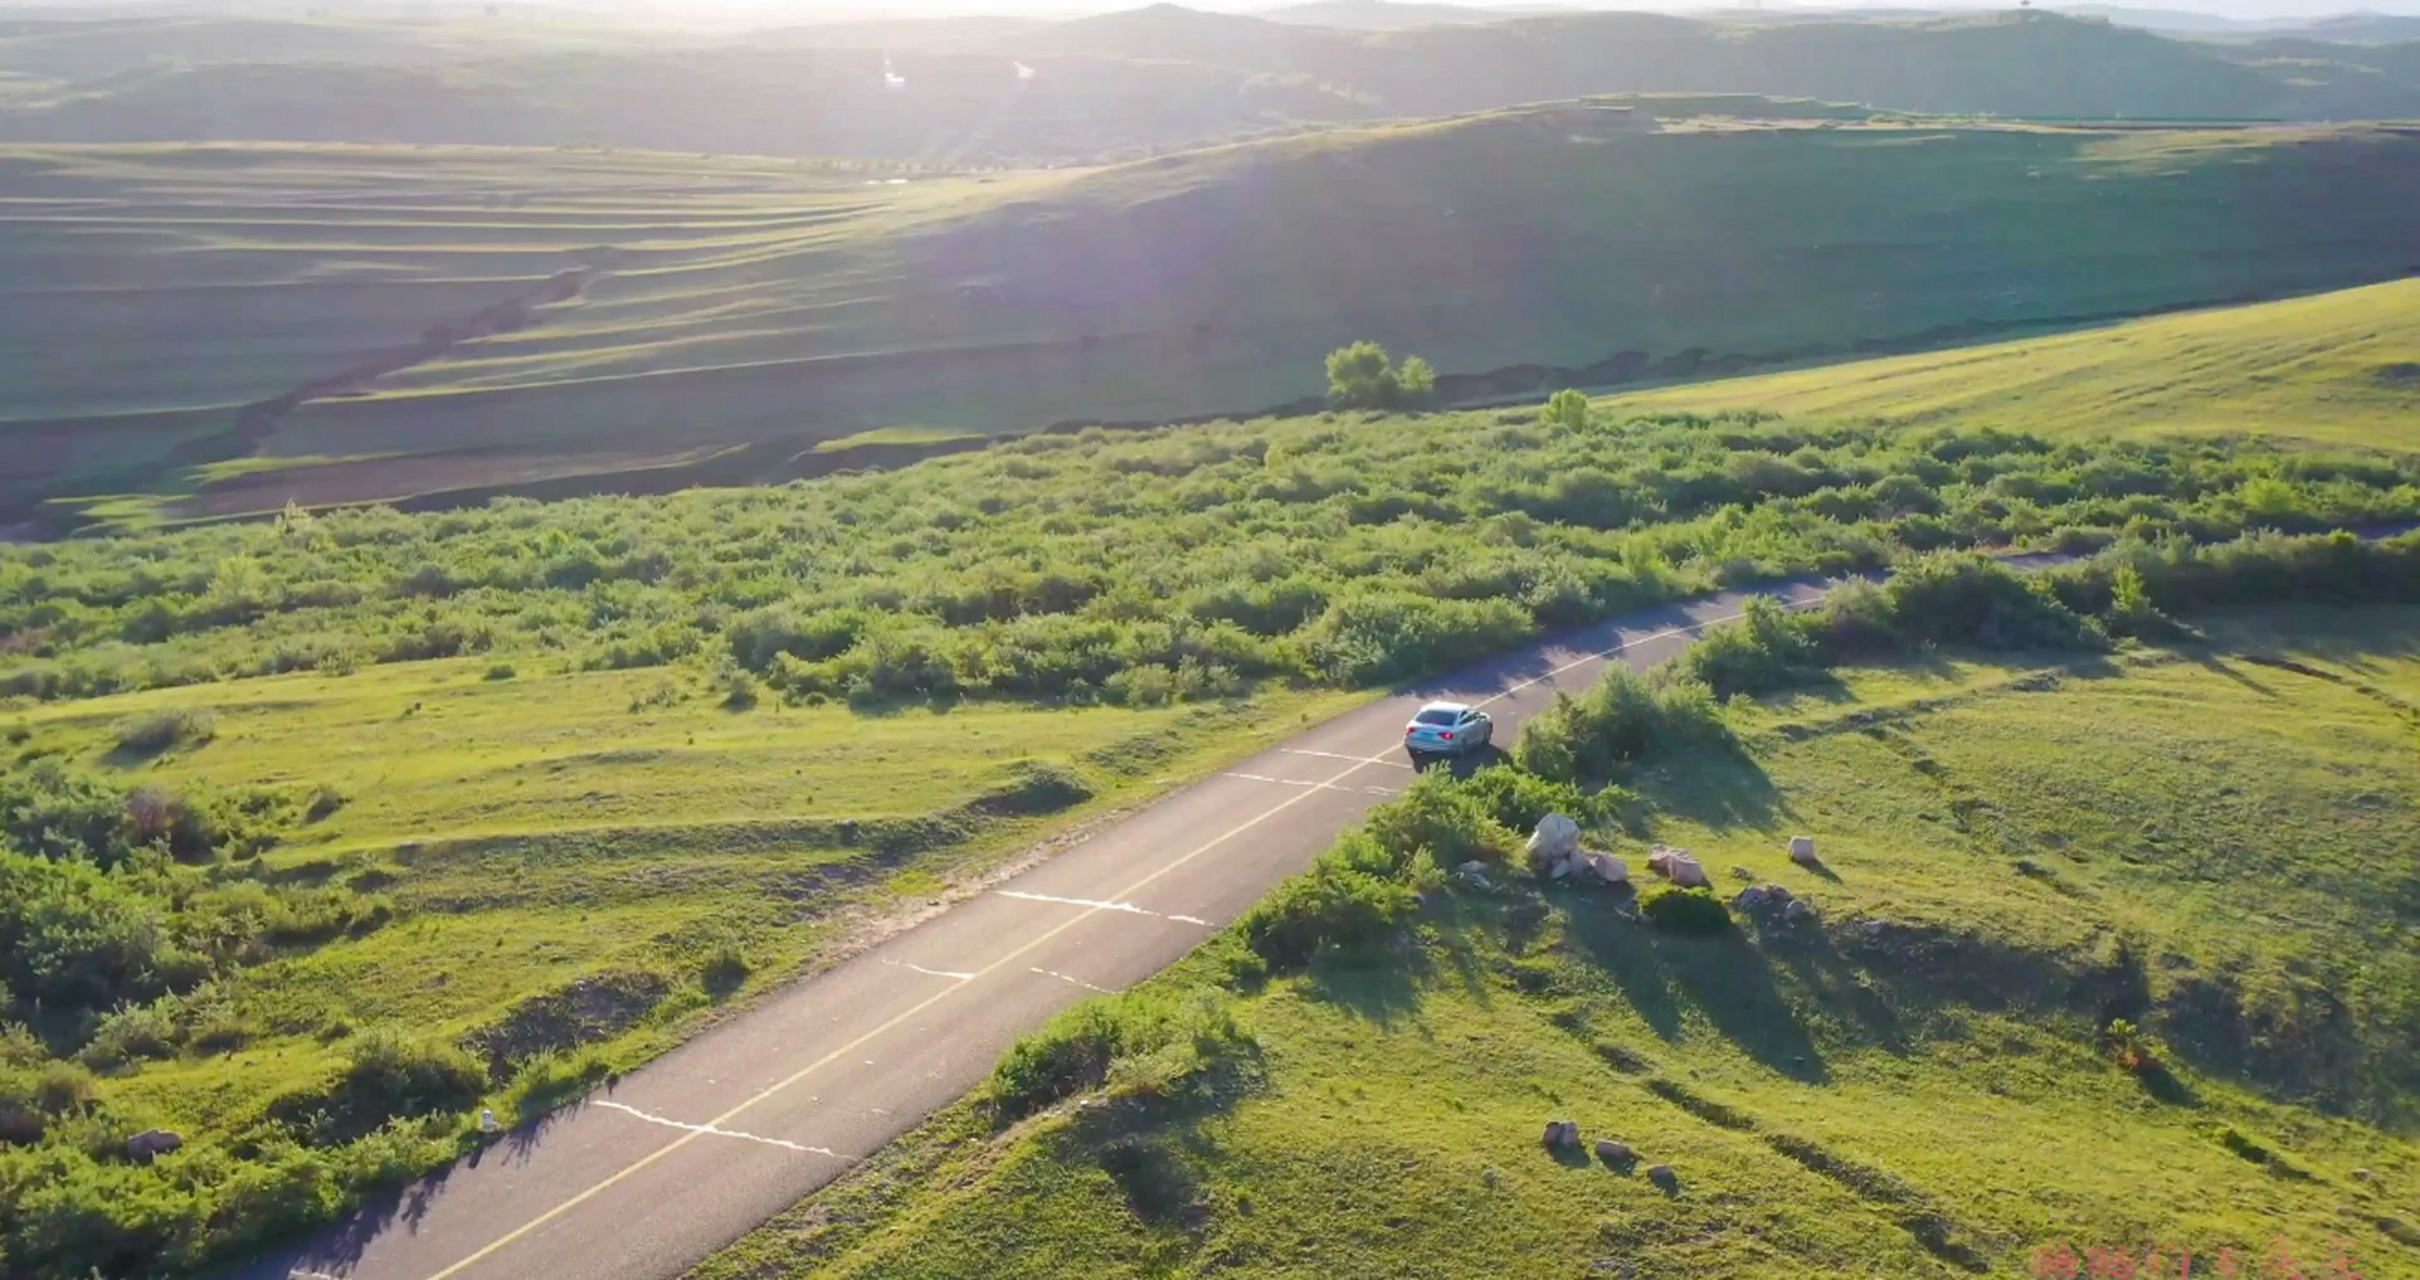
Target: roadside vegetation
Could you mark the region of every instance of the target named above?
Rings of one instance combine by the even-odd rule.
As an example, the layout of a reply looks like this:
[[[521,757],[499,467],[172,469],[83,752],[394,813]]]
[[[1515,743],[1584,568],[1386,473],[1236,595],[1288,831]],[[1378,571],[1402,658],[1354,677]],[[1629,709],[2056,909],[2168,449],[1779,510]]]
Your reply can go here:
[[[697,1277],[1240,1274],[1493,1276],[1514,1256],[1529,1270],[1676,1277],[2026,1275],[2064,1255],[2173,1276],[2184,1252],[2252,1274],[2394,1274],[2420,1238],[2407,1207],[2420,1192],[2420,963],[2396,942],[2415,903],[2404,857],[2420,813],[2420,661],[2409,642],[2420,544],[2261,539],[2199,555],[2163,576],[2134,548],[2033,578],[1975,561],[1936,559],[1801,619],[1761,613],[1647,676],[1621,669],[1529,727],[1506,761],[1465,776],[1437,768],[1186,963],[1130,992],[1080,1005],[1006,1057],[991,1088],[699,1269]],[[1523,831],[1547,808],[1579,818],[1589,845],[1628,857],[1642,898],[1535,877],[1519,854]],[[1712,891],[1648,887],[1647,842],[1687,845],[1718,878]],[[2141,574],[2149,607],[2193,619],[2149,642],[2103,586]],[[1542,1149],[1542,1128],[1576,1119],[1586,1143]],[[1813,907],[1798,919],[1772,909],[1772,885]],[[1785,846],[1813,832],[1822,856],[1801,866]],[[2265,609],[2233,606],[2292,581]],[[1766,690],[1724,700],[1707,681]]]
[[[2190,550],[2252,530],[2356,527],[2420,516],[2415,464],[2395,455],[2274,450],[2258,444],[2061,442],[2023,434],[1815,426],[1757,416],[1617,418],[1568,400],[1552,411],[1331,418],[1036,437],[900,471],[791,487],[408,515],[376,509],[0,551],[0,666],[14,793],[10,995],[18,1141],[0,1156],[8,1256],[58,1260],[57,1276],[186,1269],[314,1219],[459,1150],[474,1103],[526,1116],[675,1041],[738,992],[793,971],[865,912],[926,898],[1047,831],[1270,740],[1377,683],[1447,668],[1555,628],[1723,585],[1869,569],[1958,548],[2110,549],[2049,593],[1970,560],[1926,561],[1815,624],[1766,616],[1684,685],[1616,686],[1547,716],[1505,771],[1394,842],[1362,843],[1246,921],[1251,955],[1280,975],[1346,940],[1388,936],[1413,914],[1419,882],[1400,847],[1504,854],[1469,813],[1518,827],[1550,805],[1635,824],[1636,771],[1663,753],[1718,738],[1715,698],[1873,649],[1967,643],[2102,647],[2213,599],[2408,589],[2409,546],[2259,534],[2230,551]],[[1036,1053],[1023,1073],[1030,1107],[1136,1070],[1186,1076],[1230,1039],[1215,1012],[1179,1001],[1100,1045]],[[132,1134],[174,1126],[189,1149],[148,1168],[126,1155]],[[1705,906],[1675,900],[1655,916],[1704,925]]]

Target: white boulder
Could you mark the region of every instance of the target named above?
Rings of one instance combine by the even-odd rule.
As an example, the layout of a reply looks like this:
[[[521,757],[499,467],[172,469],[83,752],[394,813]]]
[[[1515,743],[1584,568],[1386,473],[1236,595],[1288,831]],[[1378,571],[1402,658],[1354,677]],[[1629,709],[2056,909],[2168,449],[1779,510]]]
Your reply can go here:
[[[1575,820],[1558,813],[1549,813],[1540,820],[1526,846],[1533,866],[1542,868],[1559,859],[1569,859],[1578,849],[1581,831]]]
[[[1815,841],[1811,836],[1800,835],[1794,837],[1789,841],[1788,852],[1792,861],[1800,865],[1812,867],[1818,864]]]

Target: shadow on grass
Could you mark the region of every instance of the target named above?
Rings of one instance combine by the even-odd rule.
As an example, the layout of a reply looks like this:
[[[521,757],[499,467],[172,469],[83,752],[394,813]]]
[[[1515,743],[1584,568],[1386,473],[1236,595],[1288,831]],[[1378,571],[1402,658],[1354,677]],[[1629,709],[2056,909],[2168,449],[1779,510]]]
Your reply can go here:
[[[2205,670],[2224,676],[2251,691],[2267,698],[2277,698],[2277,691],[2227,662],[2218,654],[2196,647],[2183,647],[2176,651],[2184,654]]]
[[[1682,936],[1608,915],[1575,911],[1566,935],[1612,979],[1639,1016],[1665,1041],[1677,1040],[1683,1025],[1683,1004],[1694,1005],[1718,1030],[1759,1063],[1789,1077],[1814,1084],[1829,1080],[1828,1068],[1805,1026],[1775,982],[1767,957],[1735,928],[1710,937]]]
[[[1428,973],[1424,949],[1404,952],[1372,951],[1327,954],[1315,960],[1304,975],[1304,991],[1310,997],[1352,1013],[1388,1031],[1415,1016],[1420,1004],[1420,985]]]
[[[1739,828],[1769,828],[1794,815],[1763,768],[1741,751],[1698,749],[1672,759],[1670,763],[1635,774],[1627,783],[1659,810],[1686,817],[1718,831]]]

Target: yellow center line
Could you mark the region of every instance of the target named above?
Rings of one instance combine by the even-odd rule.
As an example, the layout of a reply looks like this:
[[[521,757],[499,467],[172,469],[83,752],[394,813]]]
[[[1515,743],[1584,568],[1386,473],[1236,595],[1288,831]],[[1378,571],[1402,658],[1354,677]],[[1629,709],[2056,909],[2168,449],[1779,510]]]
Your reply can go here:
[[[431,1276],[428,1280],[448,1280],[649,1166],[704,1136],[707,1129],[721,1128],[748,1109],[791,1087],[807,1076],[854,1052],[968,987],[971,982],[959,982],[919,1002],[885,1022],[717,1115],[695,1130],[646,1155]],[[1322,794],[1369,763],[1355,762],[1318,787],[1305,790],[1213,838],[1108,897],[1123,901],[1189,862],[1299,803]],[[974,972],[973,978],[983,977],[1009,965],[1105,909],[1090,907]]]
[[[651,1152],[431,1276],[428,1280],[448,1280],[658,1161],[733,1120],[748,1109],[790,1088],[801,1080],[906,1023],[971,985],[971,981],[1002,969],[1106,909],[1093,906],[975,971],[969,981],[959,982],[911,1006],[885,1022],[717,1115],[698,1129]],[[1109,896],[1109,900],[1125,900],[1198,857],[1304,801],[1323,794],[1363,768],[1386,761],[1361,758],[1333,776],[1217,836]],[[1484,707],[1591,662],[1607,660],[1630,646],[1689,633],[1746,616],[1742,611],[1627,640],[1617,647],[1585,655],[1511,687],[1474,705]]]

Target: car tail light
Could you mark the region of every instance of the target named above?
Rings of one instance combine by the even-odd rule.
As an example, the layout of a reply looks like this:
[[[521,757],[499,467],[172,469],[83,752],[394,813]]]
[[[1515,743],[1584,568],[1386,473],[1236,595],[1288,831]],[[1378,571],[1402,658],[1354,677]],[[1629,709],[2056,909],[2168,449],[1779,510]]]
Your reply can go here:
[[[1442,740],[1449,741],[1453,741],[1454,735],[1450,730],[1441,732],[1440,736]]]

